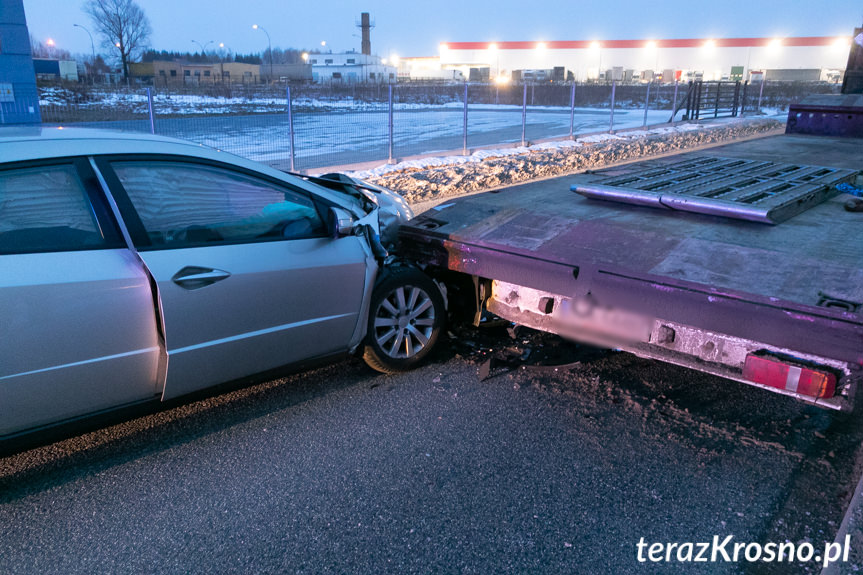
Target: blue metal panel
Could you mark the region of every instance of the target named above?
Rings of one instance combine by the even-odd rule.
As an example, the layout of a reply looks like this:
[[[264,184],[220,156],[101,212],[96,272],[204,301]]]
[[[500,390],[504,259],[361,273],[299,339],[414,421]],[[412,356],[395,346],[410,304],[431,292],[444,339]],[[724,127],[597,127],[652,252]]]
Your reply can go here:
[[[31,58],[29,38],[24,9],[23,0],[0,0],[0,81],[6,94],[10,85],[15,101],[0,101],[0,124],[25,124],[42,123],[38,102],[39,98],[36,86],[33,62]]]
[[[2,32],[2,55],[19,55],[30,56],[30,51],[29,34],[26,25],[20,24],[0,24],[0,29]]]
[[[13,0],[9,1],[5,0],[0,0],[0,25],[7,24],[18,24],[25,23],[25,14],[23,5],[23,1]]]

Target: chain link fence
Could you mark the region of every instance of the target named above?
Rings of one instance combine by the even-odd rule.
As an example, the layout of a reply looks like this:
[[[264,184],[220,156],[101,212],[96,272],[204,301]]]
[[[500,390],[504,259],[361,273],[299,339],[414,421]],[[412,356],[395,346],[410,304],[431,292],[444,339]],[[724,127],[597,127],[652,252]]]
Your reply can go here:
[[[468,83],[441,85],[417,84],[377,85],[307,85],[278,87],[242,84],[202,86],[182,90],[154,87],[120,89],[81,85],[40,87],[40,107],[44,124],[145,132],[185,139],[273,165],[282,169],[311,170],[330,166],[389,161],[412,156],[458,152],[499,145],[520,145],[547,139],[574,137],[583,134],[653,126],[684,118],[689,84],[482,84]],[[771,84],[739,85],[739,98],[733,115],[758,113],[763,107],[779,108],[800,97],[817,91],[836,92],[832,85]]]

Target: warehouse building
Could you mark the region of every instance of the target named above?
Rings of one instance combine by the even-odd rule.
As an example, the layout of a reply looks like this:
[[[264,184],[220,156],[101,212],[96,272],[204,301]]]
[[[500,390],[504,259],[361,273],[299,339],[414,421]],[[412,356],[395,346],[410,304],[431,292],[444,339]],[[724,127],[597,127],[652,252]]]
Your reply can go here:
[[[851,37],[790,37],[786,38],[735,38],[553,41],[545,42],[454,42],[440,45],[441,68],[460,70],[466,76],[487,76],[496,81],[510,81],[519,77],[538,76],[561,77],[554,70],[564,69],[566,80],[589,81],[603,80],[632,81],[659,79],[666,81],[698,79],[709,80],[786,80],[839,81],[847,61]]]
[[[313,81],[321,84],[344,83],[351,84],[360,83],[395,83],[397,79],[397,70],[396,66],[389,65],[376,55],[353,52],[343,53],[317,53],[309,54],[308,61],[311,65]]]
[[[261,76],[261,66],[256,64],[250,64],[235,62],[194,63],[179,60],[163,61],[158,60],[149,62],[130,63],[130,76],[137,81],[148,83],[152,82],[156,85],[201,85],[219,83],[257,83]]]
[[[53,80],[57,79],[61,80],[77,82],[79,80],[78,67],[78,63],[74,60],[62,60],[54,58],[33,58],[33,66],[37,79]]]

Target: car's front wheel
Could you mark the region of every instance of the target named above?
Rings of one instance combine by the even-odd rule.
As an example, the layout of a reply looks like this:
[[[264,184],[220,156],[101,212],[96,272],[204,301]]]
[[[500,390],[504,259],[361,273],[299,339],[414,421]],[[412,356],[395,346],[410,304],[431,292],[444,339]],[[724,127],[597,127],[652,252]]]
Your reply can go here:
[[[444,324],[446,311],[444,301],[438,286],[426,275],[416,268],[399,267],[388,270],[385,276],[376,287],[371,298],[367,338],[363,358],[370,367],[384,373],[398,373],[414,368],[426,358],[439,338]]]

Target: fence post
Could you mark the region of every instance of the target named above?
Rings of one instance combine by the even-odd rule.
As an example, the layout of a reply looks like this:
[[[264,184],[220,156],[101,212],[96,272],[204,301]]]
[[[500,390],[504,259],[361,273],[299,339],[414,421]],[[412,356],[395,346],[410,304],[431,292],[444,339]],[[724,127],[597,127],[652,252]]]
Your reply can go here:
[[[393,164],[393,89],[392,84],[389,84],[388,89],[388,132],[389,136],[388,147],[388,163]]]
[[[694,115],[696,121],[700,120],[700,115],[703,93],[703,81],[695,81],[695,93],[693,98],[694,102]]]
[[[295,172],[295,142],[292,108],[292,101],[290,89],[290,86],[286,86],[287,111],[289,128],[290,146],[290,170]]]
[[[525,82],[523,90],[523,97],[522,120],[522,128],[521,145],[525,147],[526,141],[526,117],[527,95],[527,84]]]
[[[148,107],[148,111],[149,115],[150,127],[151,134],[156,134],[155,125],[155,120],[153,100],[151,88],[147,86],[146,91],[147,91]]]
[[[652,81],[647,83],[647,88],[645,106],[643,124],[643,128],[646,128],[647,124],[649,106],[650,90]]]
[[[738,117],[738,110],[740,91],[740,81],[736,81],[735,86],[733,102],[732,111],[732,117]]]
[[[678,96],[679,80],[675,78],[674,91],[672,107],[672,114],[669,120],[669,123],[672,123],[676,114],[677,108],[677,100]]]
[[[686,97],[686,113],[683,119],[690,122],[693,118],[694,88],[694,83],[690,80],[688,83],[688,89]]]
[[[762,103],[763,89],[767,79],[762,76],[762,80],[760,86],[758,101],[758,112],[760,115],[761,111]]]
[[[574,126],[575,104],[576,84],[574,80],[571,89],[571,99],[570,106],[571,104],[570,117],[570,127],[569,136],[571,140],[574,139]]]
[[[719,81],[716,87],[716,94],[714,112],[714,118],[717,118],[719,109],[721,89],[722,83],[723,82]]]
[[[609,132],[613,132],[614,117],[615,99],[616,84],[616,80],[613,79],[612,82],[611,100],[610,121]]]
[[[745,116],[745,111],[749,81],[748,80],[743,83],[743,92],[741,101],[740,114],[741,118]]]
[[[467,154],[467,145],[468,123],[468,82],[466,81],[464,85],[464,99],[463,122],[463,155],[466,156]]]

